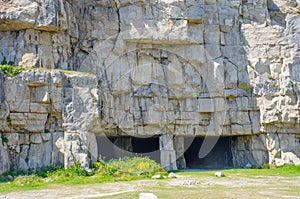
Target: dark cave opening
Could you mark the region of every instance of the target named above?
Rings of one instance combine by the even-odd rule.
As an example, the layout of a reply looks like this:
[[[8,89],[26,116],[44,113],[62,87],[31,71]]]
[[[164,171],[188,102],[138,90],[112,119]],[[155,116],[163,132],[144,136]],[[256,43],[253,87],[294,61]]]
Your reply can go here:
[[[160,163],[159,136],[149,137],[142,137],[120,136],[96,136],[98,148],[98,155],[105,159],[106,161],[117,158],[124,157],[136,157],[134,156],[143,157],[148,157],[156,162]]]
[[[189,169],[219,169],[232,168],[233,166],[232,154],[231,147],[231,142],[233,138],[234,137],[222,137],[216,138],[218,137],[207,136],[209,137],[185,137],[185,151],[184,155],[186,162],[186,167]],[[218,139],[216,143],[208,154],[202,158],[199,158],[199,152],[202,145],[204,141],[204,139],[208,139],[208,142],[213,142],[214,139]]]

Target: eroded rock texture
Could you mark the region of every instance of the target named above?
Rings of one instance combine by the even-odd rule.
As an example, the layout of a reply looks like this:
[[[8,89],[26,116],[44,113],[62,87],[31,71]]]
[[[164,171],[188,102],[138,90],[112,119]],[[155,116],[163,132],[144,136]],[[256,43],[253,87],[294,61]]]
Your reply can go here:
[[[111,137],[115,145],[132,152],[139,151],[134,147],[139,146],[133,137],[158,136],[160,163],[168,169],[186,168],[186,152],[190,144],[187,136],[229,136],[233,137],[223,143],[214,141],[209,145],[219,144],[227,148],[230,154],[218,157],[230,160],[227,166],[242,167],[249,164],[260,166],[265,163],[281,162],[288,157],[300,157],[299,134],[299,45],[300,21],[294,0],[285,1],[281,0],[244,1],[240,0],[153,0],[149,1],[139,0],[50,0],[46,1],[24,0],[0,1],[0,60],[7,60],[26,67],[56,68],[89,72],[95,76],[78,73],[74,74],[65,74],[56,70],[50,71],[26,71],[15,77],[6,77],[1,73],[0,102],[0,126],[3,137],[7,138],[0,147],[1,154],[9,153],[9,166],[3,162],[0,168],[31,167],[35,168],[51,164],[63,163],[67,166],[79,160],[83,166],[87,166],[90,160],[95,160],[102,152],[101,137]],[[120,157],[124,153],[112,148]]]

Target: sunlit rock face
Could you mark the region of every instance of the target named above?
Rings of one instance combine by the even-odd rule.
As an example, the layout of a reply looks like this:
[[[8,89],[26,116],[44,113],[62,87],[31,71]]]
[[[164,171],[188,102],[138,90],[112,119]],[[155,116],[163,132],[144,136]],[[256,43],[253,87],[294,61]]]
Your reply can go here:
[[[0,72],[0,127],[2,143],[0,147],[0,172],[15,168],[37,168],[52,164],[63,164],[67,166],[77,161],[86,167],[100,155],[106,154],[110,157],[132,156],[138,153],[148,154],[168,169],[191,167],[198,168],[242,167],[252,165],[260,166],[265,163],[280,164],[288,157],[293,160],[286,161],[296,164],[300,155],[299,106],[300,81],[299,70],[300,57],[298,51],[299,46],[300,22],[295,1],[271,0],[256,1],[228,0],[153,0],[149,1],[137,0],[49,0],[45,1],[25,0],[0,0],[0,61],[10,61],[28,68],[46,68],[52,70],[28,70],[15,77],[9,77]],[[84,72],[63,72],[51,69],[61,69]]]

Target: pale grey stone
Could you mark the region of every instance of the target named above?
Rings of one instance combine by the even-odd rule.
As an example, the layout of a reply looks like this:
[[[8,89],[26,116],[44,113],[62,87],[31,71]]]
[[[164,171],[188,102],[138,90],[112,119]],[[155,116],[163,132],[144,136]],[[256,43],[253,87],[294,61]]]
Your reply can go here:
[[[35,144],[39,144],[42,143],[43,139],[42,141],[42,137],[41,134],[31,134],[30,137],[30,142]]]
[[[222,172],[215,172],[214,176],[215,175],[217,177],[225,177],[225,174]]]
[[[160,136],[161,164],[168,169],[186,166],[184,156],[184,138],[172,140],[174,135],[186,136],[195,135],[216,135],[221,131],[223,136],[237,136],[236,143],[232,143],[234,164],[240,168],[248,164],[259,166],[270,161],[284,161],[277,156],[286,153],[292,153],[299,157],[300,151],[296,144],[299,136],[299,103],[298,96],[300,89],[299,66],[300,62],[298,53],[300,26],[300,17],[294,14],[296,4],[295,0],[257,1],[218,1],[214,0],[194,1],[133,1],[125,0],[113,2],[107,1],[97,1],[86,4],[81,0],[76,1],[54,0],[15,0],[1,2],[0,19],[6,23],[0,23],[0,63],[5,59],[26,67],[58,68],[81,71],[90,73],[36,70],[28,70],[15,77],[9,77],[0,72],[0,130],[9,140],[3,147],[11,156],[16,158],[15,166],[24,168],[63,163],[67,166],[79,160],[83,167],[88,166],[90,160],[95,160],[99,153],[95,135],[104,132],[114,136],[126,135],[135,136]],[[40,150],[42,145],[50,156],[45,159],[34,150]],[[120,156],[128,152],[115,150]],[[51,134],[43,134],[48,129]]]
[[[139,195],[139,199],[157,199],[158,198],[155,194],[151,193],[140,193]]]
[[[172,172],[170,172],[168,176],[168,178],[177,178],[176,174]]]
[[[9,170],[10,166],[10,161],[8,152],[5,147],[4,147],[2,143],[2,139],[0,137],[0,161],[1,159],[0,164],[0,173],[2,173],[8,170]]]

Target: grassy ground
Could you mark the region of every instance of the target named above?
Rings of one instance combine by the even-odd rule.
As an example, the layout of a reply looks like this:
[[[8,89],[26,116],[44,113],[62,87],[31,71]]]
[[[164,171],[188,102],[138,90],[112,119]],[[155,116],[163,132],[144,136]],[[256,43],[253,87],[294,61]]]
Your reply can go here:
[[[177,198],[191,199],[204,198],[279,198],[283,197],[292,198],[300,198],[300,167],[290,166],[287,166],[274,169],[240,169],[224,170],[226,177],[218,178],[213,176],[215,171],[199,172],[181,172],[177,173],[179,179],[162,181],[150,187],[140,187],[137,191],[110,196],[100,197],[103,198],[112,198],[116,199],[120,198],[138,198],[140,192],[150,192],[158,196],[158,198],[167,198],[174,199],[174,195]],[[200,183],[199,185],[185,186],[180,184],[188,179],[198,180]]]
[[[283,197],[294,198],[300,198],[300,166],[286,166],[272,169],[241,169],[223,170],[225,177],[214,177],[214,171],[182,172],[176,172],[177,178],[173,179],[159,179],[155,180],[145,176],[144,177],[132,175],[131,177],[127,175],[123,176],[101,175],[84,176],[76,175],[69,178],[63,175],[56,180],[46,182],[43,180],[51,178],[38,178],[27,184],[26,181],[16,178],[14,182],[4,182],[0,183],[0,197],[5,196],[9,198],[17,198],[21,195],[23,198],[42,197],[71,198],[75,196],[78,198],[139,198],[139,194],[143,192],[149,192],[158,196],[158,198],[183,198],[187,199],[202,198],[279,198]],[[186,185],[186,181],[198,181],[200,184]],[[139,169],[150,166],[141,164]],[[129,165],[125,167],[129,169],[133,166]],[[59,176],[57,173],[50,176]],[[21,175],[19,178],[25,177]]]
[[[140,179],[151,178],[152,176],[157,174],[167,176],[167,172],[158,164],[154,161],[146,158],[133,157],[135,158],[124,158],[110,161],[106,163],[102,160],[96,162],[88,169],[82,169],[78,163],[68,169],[51,167],[41,169],[36,172],[29,170],[25,171],[21,170],[16,170],[7,172],[0,175],[0,192],[25,191],[23,190],[39,189],[51,187],[58,185],[62,185],[66,186],[71,185],[81,185],[107,182],[122,181],[130,181]]]

